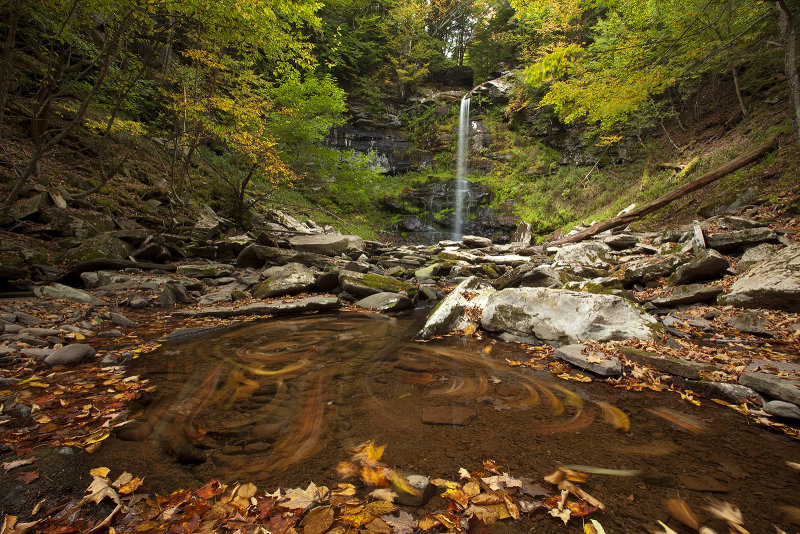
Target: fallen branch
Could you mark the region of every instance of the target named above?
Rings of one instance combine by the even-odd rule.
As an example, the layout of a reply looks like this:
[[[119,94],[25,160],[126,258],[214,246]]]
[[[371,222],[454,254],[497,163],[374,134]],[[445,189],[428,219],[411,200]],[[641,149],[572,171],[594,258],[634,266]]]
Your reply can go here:
[[[703,187],[761,158],[775,145],[778,139],[777,133],[763,144],[729,161],[721,166],[674,190],[669,193],[650,202],[626,214],[597,223],[582,231],[563,238],[555,242],[556,245],[578,242],[602,232],[631,222],[655,211],[682,197],[687,194]]]

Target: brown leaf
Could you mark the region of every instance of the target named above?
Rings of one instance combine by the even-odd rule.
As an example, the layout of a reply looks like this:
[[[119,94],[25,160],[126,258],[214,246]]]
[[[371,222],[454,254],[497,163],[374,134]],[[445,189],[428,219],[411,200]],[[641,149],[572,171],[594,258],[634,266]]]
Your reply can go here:
[[[367,504],[365,508],[365,512],[370,515],[375,516],[380,516],[389,514],[394,512],[398,510],[398,506],[386,501],[374,501]]]
[[[321,534],[328,530],[333,523],[334,517],[334,512],[331,506],[321,506],[310,510],[300,524],[300,525],[304,527],[303,534]]]
[[[24,472],[19,474],[15,479],[26,484],[30,484],[39,478],[40,474],[39,469],[34,471]]]
[[[417,526],[417,522],[411,514],[401,509],[397,517],[386,515],[381,518],[393,529],[394,534],[412,534]]]
[[[385,521],[380,518],[375,518],[366,525],[366,530],[373,534],[392,534],[393,530]]]
[[[699,520],[687,502],[680,498],[673,498],[667,500],[665,504],[671,516],[685,525],[695,530],[699,530],[700,524]]]
[[[17,467],[23,466],[31,463],[35,460],[31,458],[32,459],[22,459],[9,462],[2,462],[2,466],[5,472],[7,472]]]

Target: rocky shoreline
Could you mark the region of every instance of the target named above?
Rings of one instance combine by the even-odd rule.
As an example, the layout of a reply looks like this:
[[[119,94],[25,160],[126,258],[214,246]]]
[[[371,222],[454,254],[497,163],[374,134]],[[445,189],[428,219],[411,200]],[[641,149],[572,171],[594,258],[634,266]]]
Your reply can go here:
[[[530,231],[522,224],[511,244],[494,244],[487,238],[466,235],[460,242],[443,241],[431,246],[387,246],[302,223],[281,212],[273,216],[267,232],[212,240],[214,218],[204,216],[180,250],[214,251],[213,258],[192,258],[160,263],[178,238],[151,239],[143,250],[160,249],[154,254],[136,254],[131,258],[96,258],[76,264],[69,271],[45,270],[50,279],[30,281],[28,272],[14,267],[0,268],[5,283],[28,284],[35,298],[11,298],[0,301],[0,381],[5,388],[1,423],[24,428],[29,412],[14,386],[47,368],[59,373],[79,364],[116,369],[164,339],[174,339],[249,318],[353,308],[391,313],[417,306],[434,306],[418,336],[421,340],[448,334],[495,336],[505,341],[551,346],[550,356],[568,363],[578,372],[612,381],[629,380],[636,367],[648,369],[666,387],[719,399],[791,434],[800,417],[800,366],[797,352],[800,323],[800,249],[794,229],[773,229],[747,218],[726,216],[659,233],[609,232],[590,241],[557,247],[530,246]]]

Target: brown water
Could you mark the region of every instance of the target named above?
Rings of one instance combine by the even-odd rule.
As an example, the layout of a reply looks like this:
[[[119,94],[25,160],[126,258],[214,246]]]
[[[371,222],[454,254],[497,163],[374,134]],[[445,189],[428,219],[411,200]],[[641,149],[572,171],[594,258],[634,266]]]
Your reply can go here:
[[[336,485],[335,464],[349,457],[348,448],[369,440],[388,445],[383,459],[391,466],[431,476],[457,479],[458,468],[479,469],[484,459],[491,458],[513,474],[540,479],[560,466],[574,464],[639,472],[633,476],[592,475],[583,487],[607,505],[606,513],[592,515],[610,532],[639,532],[668,517],[663,500],[681,496],[699,512],[714,499],[726,500],[740,507],[751,532],[774,532],[773,523],[790,533],[798,530],[782,507],[800,506],[800,477],[785,461],[800,462],[800,443],[747,422],[744,416],[706,401],[699,408],[670,393],[625,392],[603,383],[574,383],[552,378],[548,372],[509,367],[505,359],[528,359],[519,346],[490,340],[451,338],[422,344],[411,340],[422,319],[419,314],[391,317],[370,314],[344,313],[259,322],[169,345],[136,360],[131,372],[151,379],[158,389],[137,420],[104,444],[95,462],[147,477],[144,490],[161,492],[203,483],[212,476],[225,482],[250,481],[265,490],[319,484]],[[538,516],[511,527],[511,531],[582,531],[579,519],[566,528],[556,519]],[[622,431],[618,415],[612,405],[628,415],[631,429]],[[442,507],[444,502],[435,498],[428,508]],[[451,424],[464,416],[464,425]]]

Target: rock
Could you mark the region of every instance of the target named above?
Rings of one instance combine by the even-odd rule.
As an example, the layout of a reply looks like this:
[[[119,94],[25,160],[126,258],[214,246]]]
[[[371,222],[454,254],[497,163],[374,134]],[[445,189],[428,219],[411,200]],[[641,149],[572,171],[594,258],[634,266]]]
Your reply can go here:
[[[727,216],[723,216],[712,219],[714,220],[719,228],[727,230],[742,230],[752,228],[757,228],[764,227],[765,224],[741,217]],[[712,221],[710,220],[706,222]]]
[[[53,349],[29,348],[25,348],[20,351],[22,355],[35,359],[33,360],[42,361],[44,360],[55,352],[55,351],[60,349]]]
[[[516,289],[505,289],[489,296],[481,317],[481,325],[488,331],[502,331],[523,335],[532,334],[542,341],[555,344],[569,344],[580,343],[590,339],[601,341],[632,338],[649,339],[660,326],[654,318],[624,299],[616,296],[582,293],[566,290],[538,288],[520,288]]]
[[[527,263],[530,259],[529,257],[515,254],[506,254],[504,255],[486,255],[481,258],[483,262],[498,265],[505,265],[518,266]]]
[[[297,263],[290,263],[283,266],[277,266],[267,269],[262,273],[267,278],[253,289],[252,293],[255,298],[267,298],[286,295],[291,295],[307,291],[315,286],[315,277],[313,272],[309,268]]]
[[[461,239],[462,244],[467,247],[472,249],[479,248],[483,248],[492,246],[492,242],[491,239],[484,237],[472,235],[464,235]]]
[[[28,275],[28,271],[21,267],[10,265],[0,265],[0,280],[16,280],[26,278]]]
[[[628,287],[636,283],[640,283],[645,284],[661,277],[670,275],[680,265],[687,261],[688,257],[684,255],[674,254],[668,254],[670,255],[650,257],[632,261],[626,264],[623,271],[624,285]]]
[[[140,326],[138,322],[133,321],[121,314],[116,312],[111,312],[110,317],[111,322],[119,326],[124,327],[128,327],[132,328]]]
[[[774,256],[777,251],[777,246],[770,244],[764,243],[755,247],[749,248],[745,251],[738,263],[735,270],[736,274],[742,274],[746,272],[753,266]]]
[[[367,274],[357,273],[352,271],[342,270],[339,274],[339,283],[343,290],[359,298],[363,298],[381,292],[390,292],[397,293],[404,291],[411,297],[415,296],[417,292],[417,286],[388,276],[366,273]]]
[[[775,400],[764,403],[762,408],[766,413],[778,417],[796,420],[800,420],[800,407],[796,404],[791,403],[778,400]]]
[[[409,308],[413,306],[411,299],[401,293],[381,292],[367,297],[360,300],[355,303],[356,306],[363,308],[386,312],[398,311]]]
[[[158,262],[165,262],[172,258],[172,255],[167,247],[157,243],[151,242],[142,246],[132,253],[132,257],[136,259],[153,261]]]
[[[92,347],[84,344],[71,344],[58,349],[43,360],[48,366],[63,365],[78,364],[85,360],[94,356],[96,352]]]
[[[15,310],[14,313],[17,322],[26,326],[34,326],[39,325],[44,323],[44,321],[33,315],[27,313],[20,310]]]
[[[267,247],[255,244],[251,244],[244,248],[237,257],[236,266],[242,268],[250,267],[261,269],[265,264],[278,265],[283,265],[294,262],[307,266],[323,270],[335,264],[335,261],[330,257],[323,255],[293,250],[282,249],[275,247]]]
[[[442,268],[442,263],[435,263],[416,270],[414,274],[414,278],[419,281],[428,280],[433,279],[433,277],[438,275]]]
[[[674,288],[670,296],[655,298],[649,302],[660,308],[669,308],[684,305],[714,301],[718,295],[722,294],[723,290],[722,285],[716,285],[706,286],[698,284],[684,285]]]
[[[777,242],[778,238],[777,234],[772,230],[768,228],[753,228],[749,229],[727,232],[723,232],[707,235],[706,242],[708,247],[722,252],[742,250],[762,243]]]
[[[429,315],[423,328],[418,332],[417,337],[421,339],[427,339],[434,336],[446,334],[454,330],[465,328],[474,322],[466,316],[466,310],[471,307],[482,307],[489,295],[493,293],[494,289],[477,290],[482,280],[476,277],[469,277],[463,281],[436,306]]]
[[[519,287],[541,287],[554,288],[570,281],[574,281],[576,277],[555,269],[546,265],[540,265],[522,275],[521,279],[517,285]]]
[[[735,404],[741,404],[742,399],[760,399],[760,395],[751,388],[738,384],[732,383],[701,381],[690,381],[688,387],[693,391],[711,398],[718,398],[727,402]]]
[[[469,424],[476,415],[476,411],[471,408],[460,406],[425,406],[422,411],[422,422],[426,424],[434,424],[464,426]]]
[[[553,261],[563,263],[575,263],[603,269],[609,269],[611,260],[611,249],[607,244],[591,241],[565,245],[559,248]]]
[[[389,488],[397,495],[393,502],[399,505],[404,506],[419,507],[424,505],[436,492],[436,486],[432,485],[428,477],[422,475],[405,473],[400,474],[405,480],[406,484],[400,485],[393,483]],[[416,490],[416,493],[409,492],[405,487],[410,486]]]
[[[727,322],[730,327],[743,332],[758,335],[764,335],[771,336],[775,333],[766,330],[765,326],[768,318],[761,312],[745,312],[737,314],[730,318]]]
[[[662,355],[633,348],[621,346],[618,349],[624,356],[630,360],[643,365],[648,365],[660,372],[682,377],[691,380],[699,380],[701,372],[708,372],[717,370],[716,366],[709,364],[705,364],[684,360],[667,355]]]
[[[195,310],[178,311],[173,313],[173,317],[218,317],[225,318],[239,316],[268,315],[279,315],[299,313],[310,311],[332,310],[340,307],[341,303],[337,297],[314,296],[288,302],[257,303],[234,307],[220,307],[202,308]]]
[[[127,305],[132,308],[137,309],[142,309],[151,307],[151,304],[149,300],[141,296],[136,296],[129,301]]]
[[[233,272],[234,268],[231,264],[211,263],[191,264],[177,266],[177,274],[190,278],[214,278],[230,276]]]
[[[37,297],[46,297],[54,299],[58,299],[69,300],[75,302],[86,303],[94,305],[108,305],[106,302],[82,290],[74,288],[61,284],[53,284],[51,285],[34,287],[33,292]]]
[[[733,284],[729,292],[719,297],[718,302],[724,305],[741,306],[747,308],[761,308],[778,309],[793,312],[800,312],[800,245],[791,245],[778,252],[770,258],[754,266],[745,274],[740,276]]]
[[[532,229],[531,225],[527,222],[523,221],[517,227],[511,239],[511,243],[519,245],[528,246],[531,244],[532,238]]]
[[[8,209],[7,215],[15,220],[20,220],[38,213],[43,208],[49,205],[49,195],[45,192],[41,192],[19,201]]]
[[[628,234],[620,234],[607,237],[603,240],[605,244],[616,250],[622,250],[630,248],[634,246],[638,243],[638,237]]]
[[[722,277],[730,266],[730,263],[728,259],[714,250],[701,250],[693,259],[679,266],[673,274],[669,277],[668,283],[672,285],[679,285],[686,284],[691,282],[718,279]]]
[[[496,289],[500,290],[509,287],[518,287],[526,275],[529,272],[544,264],[548,263],[549,259],[542,257],[528,259],[529,261],[508,271],[492,282],[492,286]]]
[[[306,252],[330,256],[337,256],[351,250],[363,250],[365,245],[363,239],[357,236],[351,235],[321,234],[307,235],[293,237],[289,239],[289,243],[294,249]]]
[[[739,384],[746,386],[776,399],[800,405],[800,390],[797,386],[800,382],[794,380],[781,378],[775,375],[759,372],[743,372],[739,378]]]
[[[198,302],[201,305],[207,305],[222,302],[229,302],[233,301],[233,293],[247,289],[247,287],[241,284],[235,282],[222,286],[218,287],[216,291],[205,294],[201,296]]]
[[[207,241],[216,236],[227,221],[216,214],[210,206],[204,204],[199,206],[199,219],[195,225],[191,232],[191,236],[194,241]]]
[[[622,376],[622,367],[620,362],[617,358],[607,357],[601,353],[592,352],[588,354],[582,353],[587,346],[583,344],[572,344],[563,346],[555,350],[554,356],[559,359],[566,361],[578,368],[589,371],[600,376],[611,377]]]
[[[103,258],[112,259],[125,259],[132,253],[133,249],[129,244],[115,237],[109,232],[104,232],[86,241],[76,248],[68,251],[65,255],[66,259],[72,263],[85,262],[90,260]]]

